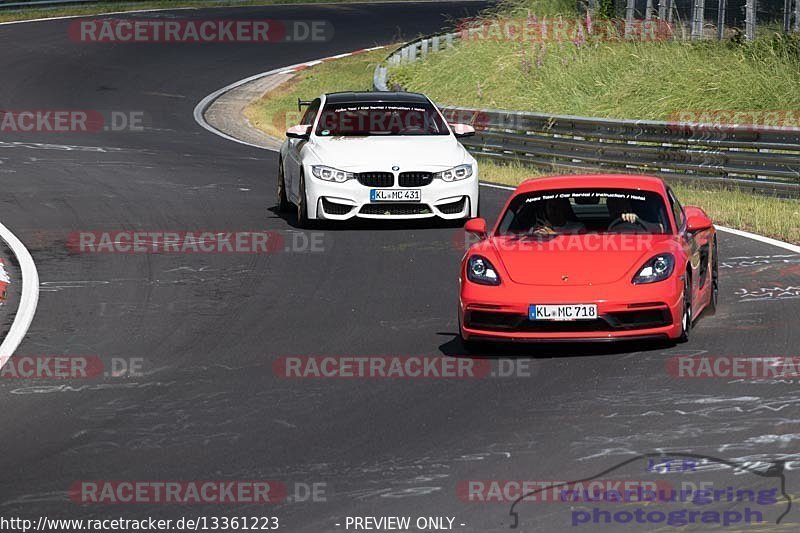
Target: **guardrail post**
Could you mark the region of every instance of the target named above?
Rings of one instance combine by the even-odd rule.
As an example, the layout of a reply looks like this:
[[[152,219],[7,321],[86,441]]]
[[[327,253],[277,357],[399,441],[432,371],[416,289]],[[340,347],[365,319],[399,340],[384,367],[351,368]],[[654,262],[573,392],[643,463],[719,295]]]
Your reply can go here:
[[[378,66],[375,71],[373,82],[374,88],[379,91],[388,91],[387,81],[388,75],[388,69],[382,66]]]
[[[448,34],[447,33],[446,38],[447,48],[452,48],[454,43],[453,44],[454,38],[452,33]]]
[[[633,26],[635,10],[635,0],[627,0],[626,9],[625,28],[624,33],[625,39],[630,38],[633,30]]]
[[[691,37],[693,40],[702,39],[703,37],[704,16],[705,0],[695,0],[692,15],[691,28]]]
[[[800,0],[795,0],[794,9],[794,31],[796,32],[800,31]]]
[[[429,46],[429,40],[427,39],[423,39],[420,44],[421,44],[421,48],[420,50],[421,54],[421,58],[424,59],[427,57]]]
[[[432,52],[437,53],[440,49],[440,36],[437,35],[432,38]]]
[[[755,6],[756,0],[746,0],[746,5],[745,9],[746,13],[745,19],[746,27],[745,32],[745,36],[747,40],[752,41],[755,37],[756,15],[756,8]]]
[[[794,31],[800,31],[800,0],[794,0]]]

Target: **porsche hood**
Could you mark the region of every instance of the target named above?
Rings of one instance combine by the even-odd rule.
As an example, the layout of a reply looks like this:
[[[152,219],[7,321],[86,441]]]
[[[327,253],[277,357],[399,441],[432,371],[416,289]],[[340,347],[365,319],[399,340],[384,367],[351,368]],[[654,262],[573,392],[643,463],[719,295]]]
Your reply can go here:
[[[512,282],[525,285],[562,286],[586,286],[613,283],[625,277],[632,277],[645,261],[659,253],[669,252],[672,235],[634,234],[583,234],[579,235],[564,235],[542,238],[504,236],[491,238],[492,247]]]

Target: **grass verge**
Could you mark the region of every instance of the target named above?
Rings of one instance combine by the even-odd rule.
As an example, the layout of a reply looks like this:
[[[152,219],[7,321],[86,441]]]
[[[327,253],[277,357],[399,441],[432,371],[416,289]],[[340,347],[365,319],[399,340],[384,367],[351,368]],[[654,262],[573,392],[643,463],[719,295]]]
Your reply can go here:
[[[365,90],[371,88],[373,69],[388,53],[390,47],[382,50],[323,63],[299,73],[289,82],[252,103],[244,112],[252,124],[269,134],[281,138],[287,125],[292,125],[299,116],[296,105],[297,98],[309,99],[325,92],[348,90]],[[701,206],[719,224],[795,243],[800,245],[800,202],[757,196],[735,191],[675,184],[674,188],[684,204]],[[542,171],[517,164],[504,164],[479,159],[482,180],[515,186],[527,178],[545,175]]]
[[[800,125],[800,44],[781,49],[783,36],[738,46],[723,42],[588,42],[578,45],[571,42],[541,44],[491,40],[468,41],[437,54],[430,54],[426,60],[393,68],[390,74],[390,87],[394,84],[427,94],[435,101],[456,105],[614,118],[668,120],[683,111],[722,110],[765,111],[795,111],[789,117],[784,113],[773,115],[779,122],[771,125]]]
[[[390,46],[382,49],[326,62],[302,71],[290,80],[249,105],[243,112],[251,124],[272,136],[280,138],[284,136],[286,128],[299,122],[301,115],[297,108],[297,99],[310,100],[326,92],[353,90],[371,90],[373,70],[395,46]]]

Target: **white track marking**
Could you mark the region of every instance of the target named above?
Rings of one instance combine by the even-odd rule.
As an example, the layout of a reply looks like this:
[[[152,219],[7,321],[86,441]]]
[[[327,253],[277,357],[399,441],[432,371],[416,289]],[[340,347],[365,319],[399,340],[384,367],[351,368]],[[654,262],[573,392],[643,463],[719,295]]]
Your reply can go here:
[[[251,147],[273,151],[279,151],[273,149],[247,142],[229,135],[215,128],[205,120],[204,114],[214,101],[224,94],[245,84],[275,74],[284,74],[294,72],[294,69],[316,65],[332,59],[338,59],[358,54],[363,52],[376,50],[384,48],[386,46],[378,46],[310,61],[282,67],[258,74],[249,77],[235,82],[220,89],[208,95],[199,102],[194,109],[193,114],[195,121],[203,128],[221,137],[231,141]]]
[[[796,253],[800,253],[800,246],[795,245],[778,240],[763,236],[740,230],[714,225],[719,230],[739,236],[748,238],[767,244],[785,249]]]
[[[24,338],[33,319],[38,304],[39,288],[39,279],[37,270],[32,257],[21,241],[8,229],[0,223],[0,236],[8,245],[17,258],[22,272],[22,286],[20,302],[13,323],[6,336],[0,345],[0,369],[4,366]]]
[[[515,190],[515,187],[497,184],[493,183],[485,182],[481,182],[480,185],[485,187],[511,191]]]

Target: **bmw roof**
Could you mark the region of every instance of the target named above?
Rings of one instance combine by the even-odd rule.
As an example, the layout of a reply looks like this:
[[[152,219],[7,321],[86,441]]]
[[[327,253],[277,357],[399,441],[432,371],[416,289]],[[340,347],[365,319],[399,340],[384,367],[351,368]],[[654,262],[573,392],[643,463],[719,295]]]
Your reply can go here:
[[[389,92],[366,91],[362,92],[338,92],[326,94],[326,102],[335,104],[346,103],[375,103],[379,102],[388,103],[403,103],[426,104],[430,101],[425,96],[419,93],[407,92]]]

